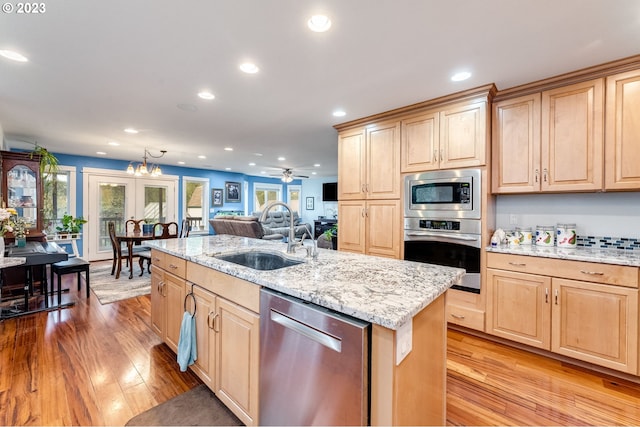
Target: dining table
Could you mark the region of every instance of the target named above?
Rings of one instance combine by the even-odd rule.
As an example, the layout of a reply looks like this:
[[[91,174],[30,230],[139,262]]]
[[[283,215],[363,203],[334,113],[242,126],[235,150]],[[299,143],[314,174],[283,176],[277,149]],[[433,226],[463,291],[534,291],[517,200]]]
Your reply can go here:
[[[115,239],[120,246],[124,242],[127,247],[128,256],[127,258],[130,272],[129,275],[129,279],[132,279],[133,275],[133,268],[134,246],[139,246],[144,241],[156,239],[156,236],[152,233],[147,233],[135,231],[130,231],[123,233],[115,233]],[[121,260],[119,259],[117,263],[115,278],[119,279],[121,271]]]

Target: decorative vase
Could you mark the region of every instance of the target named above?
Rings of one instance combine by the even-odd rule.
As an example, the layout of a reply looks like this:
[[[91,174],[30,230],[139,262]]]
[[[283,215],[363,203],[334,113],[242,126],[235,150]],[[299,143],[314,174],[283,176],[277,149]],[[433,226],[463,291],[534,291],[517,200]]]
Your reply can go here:
[[[15,241],[17,247],[25,247],[26,245],[26,237],[16,237]]]

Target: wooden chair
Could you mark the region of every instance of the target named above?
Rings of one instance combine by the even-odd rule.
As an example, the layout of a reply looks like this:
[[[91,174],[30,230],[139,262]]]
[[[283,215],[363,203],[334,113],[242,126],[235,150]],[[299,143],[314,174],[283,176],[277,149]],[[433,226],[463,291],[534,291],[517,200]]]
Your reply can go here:
[[[155,239],[159,239],[178,238],[179,236],[179,228],[177,222],[171,222],[167,223],[156,223],[153,228],[153,232]]]
[[[65,261],[61,261],[51,264],[51,285],[53,288],[54,278],[54,273],[57,277],[58,289],[58,305],[61,305],[61,276],[66,274],[77,273],[78,290],[81,290],[81,273],[85,272],[86,292],[87,299],[90,297],[90,281],[89,270],[90,262],[76,256]]]
[[[141,224],[145,221],[144,219],[136,220],[130,219],[125,222],[125,228],[126,232],[142,233],[142,229]]]
[[[111,275],[114,275],[116,271],[116,267],[118,267],[118,271],[122,271],[122,259],[125,259],[127,263],[127,267],[132,268],[128,264],[128,250],[121,245],[116,238],[115,223],[112,221],[108,221],[108,231],[113,251],[113,263],[112,268]],[[133,250],[133,257],[139,256],[138,254],[143,251],[148,249],[145,247],[139,247],[139,250]]]

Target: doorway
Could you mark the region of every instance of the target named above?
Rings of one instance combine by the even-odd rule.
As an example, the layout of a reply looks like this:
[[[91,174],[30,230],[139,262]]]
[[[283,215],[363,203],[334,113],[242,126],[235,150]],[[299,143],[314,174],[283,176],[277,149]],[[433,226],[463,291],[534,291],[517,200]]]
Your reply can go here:
[[[124,173],[120,174],[109,171],[85,168],[83,171],[84,193],[86,197],[83,203],[83,211],[89,213],[83,217],[89,221],[85,224],[84,255],[91,261],[112,258],[113,253],[108,233],[108,222],[113,221],[116,225],[116,232],[124,232],[124,224],[127,219],[146,219],[149,223],[177,221],[177,192],[178,176],[164,176],[152,178],[132,177]]]

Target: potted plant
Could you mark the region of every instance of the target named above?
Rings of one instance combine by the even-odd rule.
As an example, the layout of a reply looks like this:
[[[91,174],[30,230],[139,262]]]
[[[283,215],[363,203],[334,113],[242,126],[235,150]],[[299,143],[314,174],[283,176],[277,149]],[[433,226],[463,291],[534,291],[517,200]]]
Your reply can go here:
[[[333,249],[337,251],[337,243],[338,225],[336,222],[332,227],[326,230],[323,234],[326,240],[328,240],[332,242]]]
[[[75,218],[71,215],[65,214],[61,220],[61,226],[56,227],[56,229],[60,235],[61,238],[67,238],[65,236],[70,234],[72,238],[81,232],[83,223],[84,224],[88,221],[80,217]]]

